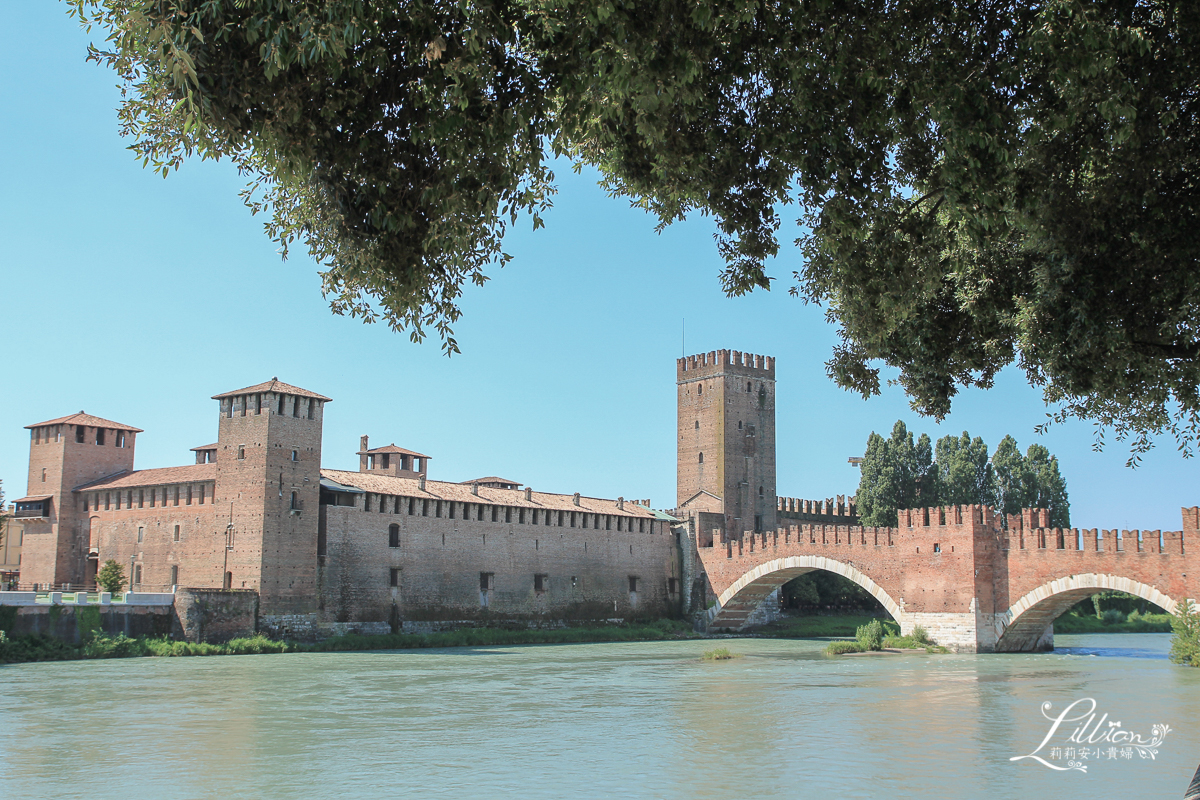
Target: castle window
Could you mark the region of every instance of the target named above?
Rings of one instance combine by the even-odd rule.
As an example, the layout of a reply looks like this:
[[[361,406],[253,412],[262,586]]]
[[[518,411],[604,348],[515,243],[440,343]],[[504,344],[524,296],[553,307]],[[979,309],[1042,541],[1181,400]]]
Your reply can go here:
[[[263,397],[261,393],[255,395],[255,415],[261,415],[263,402]]]
[[[518,523],[523,524],[525,523],[525,508],[520,508],[518,512]]]
[[[697,419],[695,422],[695,429],[698,430],[699,428],[699,422]]]
[[[378,513],[386,513],[387,495],[378,495]]]
[[[764,490],[762,486],[761,485],[758,489],[758,494],[761,499],[764,495]]]
[[[563,510],[558,512],[557,527],[563,527],[564,523],[564,514]]]
[[[301,400],[298,396],[293,398],[292,410],[293,410],[292,416],[295,418],[300,418],[300,404]]]
[[[134,585],[140,585],[142,581],[142,564],[136,564],[134,571],[134,579],[133,581]]]
[[[298,450],[293,449],[291,452],[291,461],[295,462],[299,462],[299,457]]]
[[[671,576],[668,580],[668,591],[669,595],[675,595],[677,592],[677,579]]]
[[[536,594],[543,594],[547,591],[546,587],[548,580],[548,575],[542,574],[535,574],[534,579],[534,590]]]
[[[630,593],[637,593],[638,580],[637,576],[628,576],[628,580],[629,590]]]
[[[85,426],[79,425],[76,428],[76,443],[84,443],[86,434],[85,430]]]
[[[206,485],[202,483],[199,487],[199,504],[204,505],[206,498]]]
[[[138,489],[138,508],[144,508],[144,490]]]
[[[316,402],[314,399],[310,399],[308,403],[307,410],[307,417],[310,421],[314,419],[314,411]]]
[[[400,528],[398,524],[391,524],[388,529],[389,535],[389,547],[395,548],[400,547]]]
[[[173,587],[178,585],[178,565],[172,565],[171,570],[171,584]]]
[[[173,529],[173,542],[180,542],[180,525],[176,524]]]
[[[415,498],[408,498],[407,511],[408,515],[414,515],[415,511]]]
[[[227,571],[224,576],[223,588],[227,590],[231,589],[232,585],[232,573]]]
[[[95,445],[104,445],[105,441],[105,432],[103,428],[97,428],[96,431]]]
[[[477,504],[477,521],[484,521],[484,506],[481,504]]]
[[[246,416],[247,414],[248,396],[238,396],[235,400],[240,407],[240,416]]]
[[[115,431],[115,446],[119,448],[123,448],[126,446],[125,437],[125,431]]]
[[[277,414],[282,416],[285,412],[285,397],[283,394],[279,394],[278,401]]]
[[[754,532],[762,532],[763,528],[762,515],[755,515],[754,520]]]
[[[41,475],[41,480],[42,482],[46,482],[47,472],[46,468],[42,468]]]
[[[245,445],[238,445],[238,452],[237,456],[238,460],[245,460]]]
[[[576,512],[572,511],[570,514],[570,527],[576,527]]]
[[[421,510],[421,516],[428,516],[428,511],[429,501],[426,499],[422,499],[421,504],[422,502]]]
[[[290,493],[290,509],[294,510],[298,510],[300,508],[300,504],[298,496],[298,493],[294,491]]]
[[[192,493],[192,484],[188,484],[186,491],[186,505],[191,505],[193,500]]]
[[[390,587],[399,587],[400,585],[401,570],[398,568],[390,568]]]
[[[487,592],[493,588],[494,578],[494,573],[484,572],[480,572],[480,590],[483,592]]]
[[[698,458],[698,463],[703,463],[704,461],[704,456],[703,452],[700,452]]]
[[[144,526],[139,526],[137,530],[137,541],[140,545],[144,540]]]
[[[645,532],[645,519],[639,519],[639,532]]]
[[[741,430],[743,429],[743,423],[740,419],[738,422],[738,429]]]
[[[41,440],[41,428],[33,428],[31,434],[34,444],[40,444]]]
[[[505,509],[505,523],[512,523],[512,507],[506,506]]]
[[[173,506],[179,506],[180,502],[180,498],[181,490],[179,486],[174,487]]]
[[[697,391],[698,395],[703,393],[703,384],[698,384],[697,389]]]
[[[753,392],[752,391],[752,383],[748,380],[746,389],[747,393]]]
[[[605,515],[605,530],[612,530],[612,517],[609,515]]]

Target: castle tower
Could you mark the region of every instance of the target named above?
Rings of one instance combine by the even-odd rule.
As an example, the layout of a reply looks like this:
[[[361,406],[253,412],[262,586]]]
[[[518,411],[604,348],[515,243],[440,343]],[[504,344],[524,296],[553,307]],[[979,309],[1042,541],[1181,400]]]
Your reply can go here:
[[[775,358],[722,349],[677,360],[678,419],[677,442],[677,507],[681,510],[723,514],[725,535],[737,537],[744,531],[772,530],[776,525]]]
[[[26,426],[31,432],[27,496],[17,500],[13,522],[22,529],[23,542],[20,580],[22,584],[69,584],[85,588],[94,581],[96,565],[88,556],[87,514],[71,490],[81,485],[133,469],[135,436],[143,431],[134,427],[81,413]]]
[[[224,570],[220,586],[255,589],[260,593],[260,614],[310,613],[316,610],[317,543],[323,406],[330,398],[272,379],[268,382],[214,396],[220,402],[215,495],[218,521],[226,522]]]

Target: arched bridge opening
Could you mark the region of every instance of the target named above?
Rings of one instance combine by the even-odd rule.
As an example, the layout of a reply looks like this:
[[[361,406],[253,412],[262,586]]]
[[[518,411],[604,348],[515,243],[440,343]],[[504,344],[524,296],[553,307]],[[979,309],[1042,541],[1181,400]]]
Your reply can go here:
[[[818,570],[824,570],[842,576],[864,589],[882,605],[885,611],[903,626],[903,612],[893,598],[868,576],[850,564],[820,556],[805,556],[779,558],[766,562],[749,570],[720,594],[715,605],[708,613],[708,626],[710,630],[735,630],[744,626],[749,618],[768,597],[785,584],[797,577]]]
[[[1028,593],[1015,602],[1009,610],[996,616],[996,652],[1029,652],[1054,649],[1052,625],[1057,618],[1079,602],[1103,591],[1116,591],[1128,593],[1154,604],[1174,615],[1178,602],[1154,587],[1133,579],[1101,574],[1087,573],[1053,580]]]

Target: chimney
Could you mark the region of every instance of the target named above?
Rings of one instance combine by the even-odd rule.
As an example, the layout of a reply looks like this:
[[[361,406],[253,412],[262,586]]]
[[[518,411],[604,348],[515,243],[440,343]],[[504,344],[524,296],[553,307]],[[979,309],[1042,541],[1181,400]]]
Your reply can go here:
[[[617,506],[619,510],[624,510],[624,497],[618,497],[617,502]]]
[[[576,492],[573,496],[573,504],[576,506],[580,506],[580,493]]]
[[[526,487],[524,490],[524,496],[525,500],[530,501],[531,499],[532,491],[530,487]]]
[[[424,492],[426,488],[426,479],[424,475],[419,476],[419,489]]]
[[[366,452],[369,448],[367,435],[360,436],[360,472],[364,472],[368,471],[368,459]]]
[[[471,491],[474,496],[478,496],[479,492],[479,483],[472,483]]]

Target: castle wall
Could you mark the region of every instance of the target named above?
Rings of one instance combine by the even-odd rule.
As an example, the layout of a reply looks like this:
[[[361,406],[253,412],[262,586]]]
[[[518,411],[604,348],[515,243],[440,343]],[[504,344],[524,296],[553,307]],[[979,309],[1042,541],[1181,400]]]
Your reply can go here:
[[[322,505],[324,553],[322,557],[320,611],[322,619],[339,622],[388,621],[401,630],[426,622],[553,624],[582,621],[665,617],[679,614],[680,568],[675,536],[662,521],[648,523],[646,531],[605,529],[602,516],[587,514],[588,528],[582,527],[584,515],[579,513],[579,527],[558,524],[558,515],[539,515],[537,523],[496,521],[463,518],[460,502],[454,519],[407,513],[407,497],[386,505],[385,513],[356,506]],[[400,526],[395,548],[388,528]],[[636,591],[631,591],[630,577],[636,578]]]

